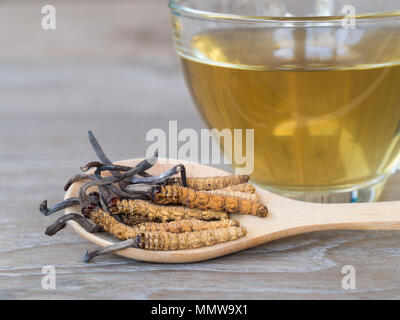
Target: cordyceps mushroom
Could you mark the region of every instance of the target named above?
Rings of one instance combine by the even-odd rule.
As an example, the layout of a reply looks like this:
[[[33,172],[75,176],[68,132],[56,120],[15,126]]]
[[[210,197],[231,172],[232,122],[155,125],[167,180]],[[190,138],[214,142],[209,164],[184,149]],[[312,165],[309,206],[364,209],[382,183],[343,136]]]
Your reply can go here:
[[[256,190],[254,186],[248,183],[240,183],[242,184],[232,185],[224,188],[213,190],[216,191],[221,191],[238,192],[243,192],[252,194],[255,193]]]
[[[109,211],[114,214],[141,215],[153,221],[158,220],[163,222],[172,221],[177,221],[185,219],[196,219],[209,221],[210,220],[223,220],[229,218],[228,213],[221,211],[219,212],[211,210],[203,210],[181,206],[163,206],[139,199],[129,200],[131,199],[124,199],[114,198],[108,203]]]
[[[70,213],[71,214],[64,215],[55,221],[52,225],[48,226],[45,232],[46,235],[51,236],[55,234],[62,229],[66,227],[66,223],[69,221],[75,221],[80,225],[88,232],[92,233],[102,231],[101,227],[89,220],[85,218],[81,215],[80,214]]]
[[[182,179],[178,177],[170,178],[166,184],[171,185],[175,185],[175,184],[193,189],[199,191],[207,191],[219,189],[234,185],[236,185],[248,182],[250,176],[246,175],[229,175],[225,176],[200,177],[187,178],[185,186]]]
[[[261,202],[249,199],[222,194],[218,194],[202,191],[198,191],[188,188],[182,187],[178,185],[155,186],[139,185],[132,185],[129,191],[148,195],[152,202],[156,204],[175,204],[183,205],[190,208],[196,208],[202,210],[224,211],[228,213],[237,213],[262,217],[266,217],[268,212],[267,207]]]
[[[121,250],[130,247],[134,246],[138,248],[150,250],[176,250],[193,249],[216,244],[228,241],[236,240],[246,235],[247,231],[244,227],[240,227],[238,222],[234,220],[213,221],[185,220],[156,224],[152,223],[143,224],[136,227],[131,227],[117,221],[111,216],[100,208],[92,205],[87,205],[83,210],[85,217],[89,218],[110,234],[121,240],[133,240],[125,242],[125,245],[119,245],[117,250]],[[99,254],[112,252],[110,250],[116,248],[115,247],[94,253],[87,253],[85,257],[85,261],[89,261]]]
[[[258,201],[259,199],[257,195],[258,194],[238,191],[231,191],[223,189],[216,189],[218,190],[207,191],[214,194],[228,195],[227,196],[242,198],[254,201]]]
[[[131,247],[148,250],[178,250],[193,249],[239,239],[246,235],[246,229],[239,225],[238,221],[229,218],[229,213],[237,213],[265,217],[268,211],[264,204],[258,201],[254,186],[248,183],[249,176],[232,175],[216,177],[206,177],[186,178],[186,167],[180,163],[156,175],[151,175],[145,171],[154,166],[158,158],[158,153],[132,166],[114,164],[104,153],[93,133],[89,131],[89,140],[100,161],[92,161],[81,167],[84,172],[71,177],[64,188],[67,192],[72,183],[82,182],[77,196],[65,200],[51,208],[47,208],[47,201],[43,201],[40,206],[40,212],[47,216],[63,209],[75,206],[82,206],[82,214],[70,213],[59,218],[45,230],[47,235],[53,235],[65,228],[68,221],[75,221],[88,232],[106,232],[122,241],[86,254],[83,261],[88,262],[97,256]],[[97,191],[87,192],[96,187]],[[101,172],[110,173],[103,176]]]

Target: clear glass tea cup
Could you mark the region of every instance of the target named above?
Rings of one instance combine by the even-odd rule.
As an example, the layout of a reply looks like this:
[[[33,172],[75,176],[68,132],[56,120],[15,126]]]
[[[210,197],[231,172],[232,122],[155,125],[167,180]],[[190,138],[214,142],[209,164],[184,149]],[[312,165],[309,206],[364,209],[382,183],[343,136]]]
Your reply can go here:
[[[219,130],[254,129],[254,169],[251,176],[253,182],[273,192],[300,200],[320,202],[342,202],[373,201],[377,199],[388,177],[396,171],[400,160],[400,0],[372,1],[322,0],[171,0],[169,4],[175,45],[189,90],[197,107],[208,126]]]

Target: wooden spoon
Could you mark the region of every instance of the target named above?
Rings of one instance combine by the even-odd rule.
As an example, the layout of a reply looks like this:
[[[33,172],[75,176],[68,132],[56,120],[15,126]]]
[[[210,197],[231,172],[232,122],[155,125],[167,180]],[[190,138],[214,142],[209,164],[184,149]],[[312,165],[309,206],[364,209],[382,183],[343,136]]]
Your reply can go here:
[[[356,230],[400,230],[400,201],[369,203],[339,204],[324,204],[310,203],[292,200],[274,194],[257,187],[257,193],[261,201],[267,205],[270,214],[264,218],[234,214],[233,218],[238,220],[242,226],[246,227],[248,232],[246,236],[238,240],[196,249],[169,251],[154,251],[132,248],[121,250],[114,253],[125,257],[149,262],[172,263],[186,263],[206,260],[222,256],[266,243],[273,240],[290,236],[314,231],[347,229]],[[78,234],[100,246],[107,246],[120,241],[104,233],[91,234],[86,231],[75,221],[67,222]],[[222,170],[212,167],[195,163],[185,163],[188,176],[218,176],[230,174]],[[157,174],[178,163],[177,161],[161,159],[148,173]],[[66,193],[65,198],[77,196],[81,183],[74,183]],[[133,166],[142,159],[133,159],[119,162],[119,164]],[[66,214],[79,212],[79,208],[67,208]]]

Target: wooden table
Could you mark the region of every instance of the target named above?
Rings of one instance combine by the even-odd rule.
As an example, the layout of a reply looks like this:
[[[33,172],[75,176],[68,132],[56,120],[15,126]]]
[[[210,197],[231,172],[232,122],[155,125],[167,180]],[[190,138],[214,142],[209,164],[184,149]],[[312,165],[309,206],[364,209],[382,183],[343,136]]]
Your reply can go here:
[[[96,247],[67,229],[52,237],[44,236],[44,230],[56,217],[42,217],[38,211],[38,205],[45,198],[52,204],[62,199],[64,180],[77,172],[81,165],[95,158],[86,138],[87,130],[92,128],[107,151],[115,160],[142,156],[149,144],[145,142],[145,133],[152,128],[168,128],[168,120],[178,120],[178,128],[193,128],[198,130],[204,126],[193,106],[180,73],[171,42],[165,1],[54,1],[57,11],[57,31],[43,31],[40,27],[40,8],[45,2],[36,0],[2,1],[0,37],[0,150],[0,299],[7,299],[89,299],[302,299],[306,298],[319,299],[400,298],[400,232],[339,231],[319,232],[292,237],[218,259],[201,263],[174,265],[152,264],[129,260],[113,255],[98,258],[91,264],[82,263],[82,258],[86,250]],[[44,290],[41,285],[43,265],[54,265],[56,272],[56,290]],[[356,290],[344,290],[341,284],[344,276],[341,272],[345,264],[356,267]],[[382,200],[400,199],[400,175],[396,174],[389,182]]]

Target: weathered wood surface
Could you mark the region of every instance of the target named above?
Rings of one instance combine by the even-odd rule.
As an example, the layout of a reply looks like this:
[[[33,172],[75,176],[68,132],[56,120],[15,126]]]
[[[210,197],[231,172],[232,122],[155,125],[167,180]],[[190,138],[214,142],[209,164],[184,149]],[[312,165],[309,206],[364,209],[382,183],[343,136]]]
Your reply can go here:
[[[93,264],[85,264],[81,260],[85,251],[96,247],[68,229],[51,238],[43,234],[45,227],[57,217],[43,217],[38,212],[38,203],[47,198],[51,204],[62,199],[65,179],[77,172],[80,165],[94,158],[86,138],[87,129],[92,129],[114,160],[142,156],[146,148],[145,135],[150,128],[168,128],[168,120],[177,120],[179,128],[200,129],[203,125],[191,102],[180,73],[170,40],[166,1],[55,1],[58,19],[57,30],[52,33],[40,29],[40,8],[46,2],[33,0],[15,1],[1,1],[0,22],[0,143],[0,299],[7,299],[90,299],[171,299],[234,299],[238,298],[271,299],[310,298],[357,299],[361,298],[400,299],[400,232],[336,231],[311,233],[277,241],[249,250],[218,259],[194,264],[166,265],[137,262],[112,255],[97,258]],[[342,290],[342,268],[345,264],[356,267],[357,281],[355,290]],[[41,289],[43,265],[54,265],[56,269],[56,290]],[[400,200],[400,175],[396,174],[389,182],[382,200]]]

